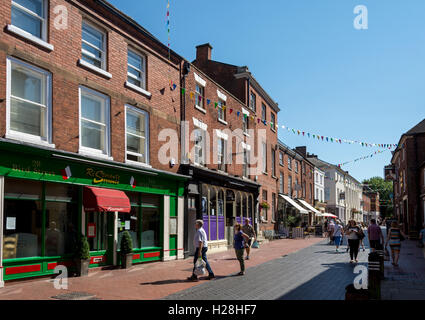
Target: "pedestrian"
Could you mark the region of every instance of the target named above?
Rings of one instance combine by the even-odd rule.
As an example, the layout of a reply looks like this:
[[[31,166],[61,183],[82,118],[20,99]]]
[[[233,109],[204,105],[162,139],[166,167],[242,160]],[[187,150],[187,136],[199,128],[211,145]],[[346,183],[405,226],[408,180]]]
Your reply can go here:
[[[350,220],[347,229],[347,235],[348,243],[350,251],[350,263],[358,262],[357,256],[359,251],[360,241],[361,240],[363,231],[362,231],[361,227],[356,224],[355,220]]]
[[[334,243],[336,246],[336,252],[339,252],[339,247],[341,243],[342,236],[344,235],[344,231],[342,226],[340,223],[340,221],[336,221],[336,224],[334,225],[332,235]]]
[[[249,236],[242,231],[242,227],[241,224],[237,223],[234,227],[234,239],[233,243],[237,259],[239,261],[241,270],[238,275],[244,275],[245,273],[245,266],[243,257],[244,253],[244,240],[245,242],[249,240]]]
[[[363,253],[365,250],[365,246],[363,240],[364,240],[364,233],[363,229],[366,229],[366,227],[364,223],[361,223],[360,228],[361,234],[363,237],[360,238],[360,246],[362,247]]]
[[[324,231],[324,236],[326,239],[329,235],[328,234],[328,221],[326,218],[324,222],[324,226],[323,233]]]
[[[333,234],[335,225],[333,221],[332,219],[328,226],[328,232],[329,240],[330,240],[329,244],[333,244],[334,242]]]
[[[390,229],[388,230],[388,234],[385,246],[389,245],[391,249],[392,263],[394,266],[398,266],[399,257],[400,253],[401,245],[401,241],[405,239],[406,237],[402,230],[401,230],[397,221],[392,221]]]
[[[246,234],[248,235],[249,239],[245,244],[246,254],[246,260],[249,260],[250,256],[250,252],[251,246],[254,241],[256,241],[256,235],[254,229],[250,224],[250,220],[249,218],[245,218],[245,222],[242,228],[242,231]]]
[[[378,225],[377,224],[375,219],[371,219],[370,224],[370,225],[367,230],[368,235],[369,245],[370,247],[372,252],[374,252],[384,244],[385,240],[380,226]]]
[[[203,227],[203,220],[196,220],[195,225],[196,231],[194,237],[194,247],[196,248],[193,262],[194,262],[193,272],[191,277],[188,277],[188,280],[193,281],[198,281],[197,275],[195,275],[195,266],[198,259],[202,260],[206,263],[206,268],[209,274],[208,276],[208,280],[215,278],[215,276],[208,262],[206,253],[208,249],[207,235]]]

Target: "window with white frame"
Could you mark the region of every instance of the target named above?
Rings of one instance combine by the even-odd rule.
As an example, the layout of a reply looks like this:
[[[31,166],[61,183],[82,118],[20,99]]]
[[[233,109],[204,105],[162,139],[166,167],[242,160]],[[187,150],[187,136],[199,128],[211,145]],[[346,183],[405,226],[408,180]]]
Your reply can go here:
[[[225,102],[223,100],[219,99],[217,106],[218,118],[219,120],[226,121],[226,115]]]
[[[47,11],[47,0],[13,0],[11,3],[11,21],[12,25],[32,35],[33,36],[46,41],[47,37],[47,23],[46,19]]]
[[[249,152],[248,148],[244,148],[243,153],[243,176],[247,178],[249,178]]]
[[[252,92],[251,91],[250,100],[250,106],[251,110],[256,111],[256,95]]]
[[[288,169],[291,170],[292,170],[292,160],[288,155]]]
[[[248,115],[245,116],[245,114],[242,119],[243,123],[243,131],[246,135],[247,133],[248,135],[249,125]]]
[[[96,91],[84,87],[80,87],[80,147],[82,151],[99,154],[109,155],[109,126],[110,104],[110,98]]]
[[[288,175],[288,194],[291,198],[292,196],[292,176]]]
[[[262,105],[262,111],[261,115],[262,113],[262,117],[261,119],[263,122],[267,120],[266,117],[266,106],[263,102]]]
[[[271,128],[272,130],[276,130],[276,126],[275,115],[274,113],[271,113]]]
[[[262,144],[262,168],[264,173],[267,173],[267,144],[268,143],[264,142]]]
[[[127,161],[135,162],[140,163],[149,164],[149,116],[147,112],[131,106],[126,105],[126,157]]]
[[[205,165],[205,131],[201,129],[196,129],[194,130],[195,140],[195,154],[194,163],[200,165]]]
[[[295,172],[298,173],[299,167],[299,165],[298,161],[295,161]]]
[[[271,150],[271,157],[272,175],[273,177],[276,176],[275,160],[276,156],[275,150],[273,147]]]
[[[51,100],[52,82],[50,73],[41,69],[13,58],[7,58],[7,134],[11,136],[16,136],[25,140],[45,142],[49,143],[51,140],[51,113],[52,105]]]
[[[106,70],[106,34],[96,27],[86,21],[83,21],[82,26],[82,60],[98,68]]]
[[[295,188],[296,193],[296,197],[297,199],[299,195],[298,191],[299,187],[299,183],[298,179],[296,179]]]
[[[281,171],[280,173],[279,184],[279,191],[282,195],[284,192],[284,175]]]
[[[279,164],[282,166],[284,166],[284,157],[283,152],[279,152]]]
[[[276,194],[274,193],[272,193],[272,203],[271,207],[272,213],[272,220],[275,221],[276,219],[275,205],[276,201]]]
[[[217,153],[218,169],[222,171],[226,171],[226,155],[225,157],[226,149],[226,143],[225,139],[221,138],[218,138]]]
[[[146,71],[145,73],[146,65],[146,60],[145,56],[139,54],[132,50],[128,49],[127,66],[127,81],[131,84],[146,90]]]
[[[319,193],[319,189],[317,188],[314,190],[316,191],[315,195],[315,199],[318,200],[320,200]]]
[[[195,96],[196,102],[196,106],[202,109],[204,109],[204,93],[205,89],[201,84],[197,83],[196,84]]]

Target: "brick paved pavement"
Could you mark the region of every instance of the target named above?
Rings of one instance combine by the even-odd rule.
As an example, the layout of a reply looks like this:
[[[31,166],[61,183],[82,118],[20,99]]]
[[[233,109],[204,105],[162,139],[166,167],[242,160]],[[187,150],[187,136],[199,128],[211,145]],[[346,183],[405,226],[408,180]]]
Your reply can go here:
[[[191,259],[135,265],[130,270],[123,270],[119,269],[111,270],[91,269],[88,277],[82,278],[69,278],[68,290],[56,290],[53,286],[53,280],[46,278],[22,282],[6,282],[5,288],[0,288],[0,299],[8,300],[25,299],[48,300],[55,296],[66,294],[70,296],[103,299],[160,299],[176,292],[200,285],[209,281],[203,280],[194,283],[185,281],[186,277],[190,276],[193,265]],[[311,238],[298,240],[278,240],[262,245],[260,249],[252,249],[251,260],[246,263],[247,268],[262,264],[320,242],[322,238]],[[217,281],[229,274],[238,271],[239,266],[233,250],[208,255],[209,261],[215,273],[218,277]]]
[[[340,249],[340,253],[335,253],[335,247],[328,245],[326,240],[312,246],[279,258],[247,269],[244,277],[233,275],[197,286],[171,295],[164,299],[203,300],[220,299],[227,300],[251,299],[262,300],[273,300],[277,299],[288,300],[343,300],[345,296],[345,287],[353,282],[356,275],[353,271],[354,265],[349,263],[349,255],[346,251],[345,243]],[[366,251],[359,253],[359,264],[367,266],[367,260],[369,251],[367,239],[365,239]]]

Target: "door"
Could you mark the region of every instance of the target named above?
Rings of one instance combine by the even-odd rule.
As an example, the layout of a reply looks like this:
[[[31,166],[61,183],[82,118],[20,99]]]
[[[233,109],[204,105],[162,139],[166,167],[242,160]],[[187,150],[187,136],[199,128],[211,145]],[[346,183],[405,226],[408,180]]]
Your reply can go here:
[[[109,212],[107,213],[106,214],[106,223],[107,245],[106,251],[107,259],[107,264],[110,265],[114,265],[114,260],[114,255],[116,255],[116,251],[117,249],[115,244],[116,242],[116,235],[118,226],[115,225],[115,213]],[[118,261],[115,262],[116,264]]]

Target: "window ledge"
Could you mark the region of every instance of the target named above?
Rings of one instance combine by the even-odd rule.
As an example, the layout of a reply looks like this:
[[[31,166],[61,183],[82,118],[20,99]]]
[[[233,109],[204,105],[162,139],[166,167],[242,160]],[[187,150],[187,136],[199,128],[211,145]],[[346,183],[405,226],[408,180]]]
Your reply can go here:
[[[105,77],[109,79],[113,78],[112,77],[112,74],[91,64],[81,59],[79,59],[78,62],[79,65],[91,70],[92,71]]]
[[[54,51],[54,46],[41,39],[34,36],[18,27],[9,24],[8,26],[7,24],[7,30],[12,33],[28,40],[50,51]]]
[[[264,171],[262,172],[264,175],[268,175],[268,173]]]
[[[92,152],[85,149],[82,149],[80,148],[78,153],[81,155],[86,156],[91,158],[95,158],[103,160],[108,160],[113,161],[113,157],[103,154]]]
[[[250,136],[248,133],[244,132],[243,135],[247,137],[251,137]]]
[[[272,174],[272,178],[277,180],[277,177],[273,175]]]
[[[197,105],[195,105],[195,108],[200,111],[204,113],[205,115],[207,112],[207,111],[201,107]]]
[[[228,124],[225,120],[219,119],[218,120],[219,122],[225,125],[229,125]]]
[[[55,144],[52,144],[46,141],[40,140],[42,139],[37,139],[37,137],[32,138],[24,134],[14,133],[9,133],[6,133],[5,138],[8,139],[20,141],[37,145],[43,146],[45,147],[56,148]]]
[[[151,168],[152,168],[152,166],[148,164],[143,163],[129,160],[126,160],[125,164],[131,165],[136,167]]]
[[[150,98],[153,95],[150,92],[129,82],[127,81],[126,80],[125,86],[138,92]]]
[[[276,130],[271,128],[271,132],[272,130],[275,134],[276,132]]]

